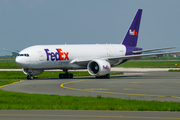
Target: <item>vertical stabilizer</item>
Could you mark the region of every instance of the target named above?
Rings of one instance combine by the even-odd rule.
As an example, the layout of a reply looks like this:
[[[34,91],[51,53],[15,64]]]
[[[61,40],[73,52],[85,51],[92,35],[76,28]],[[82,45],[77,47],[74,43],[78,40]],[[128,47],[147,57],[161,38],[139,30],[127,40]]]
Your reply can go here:
[[[139,32],[140,20],[141,22],[142,9],[138,9],[138,10],[135,16],[129,29],[128,30],[126,35],[122,43],[123,44],[127,46],[130,46],[135,47],[137,44],[138,36]]]

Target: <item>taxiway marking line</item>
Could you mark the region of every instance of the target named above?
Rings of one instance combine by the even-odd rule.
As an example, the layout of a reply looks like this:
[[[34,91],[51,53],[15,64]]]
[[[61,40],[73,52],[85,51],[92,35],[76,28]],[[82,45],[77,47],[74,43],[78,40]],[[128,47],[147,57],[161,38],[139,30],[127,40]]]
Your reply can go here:
[[[0,88],[14,84],[21,82],[23,82],[25,80],[22,80],[12,83],[0,86]]]
[[[74,90],[82,91],[93,92],[102,93],[115,94],[128,95],[132,95],[136,96],[134,95],[139,96],[148,96],[153,97],[151,96],[158,97],[167,97],[163,95],[155,95],[141,94],[126,93],[109,92],[107,91],[96,91],[89,89],[84,89],[72,88],[64,86],[65,85],[71,83],[79,82],[84,81],[88,81],[86,80],[78,80],[76,81],[72,81],[63,83],[60,85],[62,88]],[[180,98],[179,96],[170,96],[173,98]]]
[[[105,116],[91,115],[49,115],[35,114],[0,114],[0,116],[23,116],[36,117],[40,117],[38,116],[45,117],[86,117],[91,118],[89,117],[93,118],[91,117],[97,118],[95,117],[104,118],[143,118],[146,119],[144,118],[149,119],[176,119],[180,120],[180,118],[176,118],[166,117],[148,117],[134,116]]]

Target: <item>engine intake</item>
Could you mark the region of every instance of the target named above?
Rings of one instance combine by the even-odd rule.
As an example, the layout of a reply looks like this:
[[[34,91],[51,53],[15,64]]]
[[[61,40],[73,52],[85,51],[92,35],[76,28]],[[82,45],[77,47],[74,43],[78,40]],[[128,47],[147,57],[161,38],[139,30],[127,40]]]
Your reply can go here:
[[[89,74],[90,74],[94,76],[101,76],[105,75],[109,73],[111,68],[110,63],[105,60],[100,59],[97,59],[93,60],[89,62],[87,67]]]

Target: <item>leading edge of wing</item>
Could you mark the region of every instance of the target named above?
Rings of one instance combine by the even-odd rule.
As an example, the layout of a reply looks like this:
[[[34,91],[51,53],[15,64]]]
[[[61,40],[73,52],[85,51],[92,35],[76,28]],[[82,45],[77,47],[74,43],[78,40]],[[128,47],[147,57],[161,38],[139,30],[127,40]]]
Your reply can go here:
[[[159,53],[145,54],[132,55],[120,56],[111,57],[105,58],[103,59],[110,59],[108,60],[117,59],[140,59],[141,57],[150,56],[154,56],[161,57],[166,54],[175,54],[180,53],[180,51],[175,51],[173,52],[169,52]]]

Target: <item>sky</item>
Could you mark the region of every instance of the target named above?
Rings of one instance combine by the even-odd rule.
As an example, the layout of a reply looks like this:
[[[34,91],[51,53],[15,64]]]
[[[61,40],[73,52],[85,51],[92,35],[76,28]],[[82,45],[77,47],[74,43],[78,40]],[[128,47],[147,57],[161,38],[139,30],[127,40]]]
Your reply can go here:
[[[0,56],[7,55],[11,55],[11,52],[2,51],[1,49],[3,48],[11,50],[17,50],[21,51],[27,47],[35,45],[60,44],[97,44],[95,43],[104,44],[120,44],[124,38],[129,27],[138,9],[143,9],[140,28],[139,33],[137,46],[146,49],[158,48],[175,46],[179,46],[179,47],[170,51],[180,51],[180,39],[179,40],[180,32],[180,0],[0,0]]]

